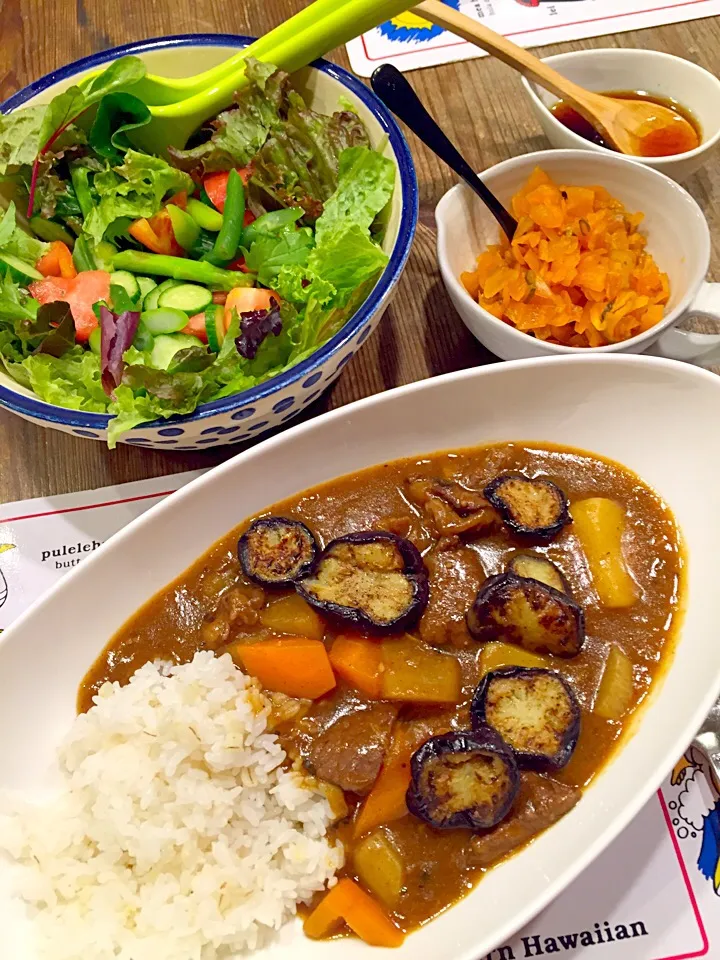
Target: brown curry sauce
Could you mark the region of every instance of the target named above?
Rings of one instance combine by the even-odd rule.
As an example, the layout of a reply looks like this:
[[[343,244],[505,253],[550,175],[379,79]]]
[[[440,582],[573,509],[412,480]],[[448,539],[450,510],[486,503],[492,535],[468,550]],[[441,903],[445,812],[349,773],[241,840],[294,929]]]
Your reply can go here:
[[[537,444],[500,444],[486,447],[387,463],[335,480],[277,504],[267,511],[304,521],[322,543],[360,529],[389,529],[410,539],[423,554],[430,571],[431,601],[415,633],[420,641],[459,659],[463,681],[462,700],[455,708],[400,704],[397,723],[419,718],[427,721],[431,734],[468,728],[468,704],[478,680],[478,656],[482,646],[471,638],[465,626],[465,612],[485,578],[502,571],[512,553],[528,547],[504,531],[474,539],[471,532],[458,538],[439,535],[425,512],[408,496],[408,478],[456,478],[471,489],[480,489],[495,476],[508,470],[549,477],[565,491],[571,503],[581,498],[604,496],[621,503],[627,519],[622,553],[638,588],[639,600],[629,608],[604,609],[599,605],[585,560],[571,525],[547,546],[531,547],[558,565],[586,616],[586,643],[578,656],[552,662],[572,684],[582,707],[582,732],[572,760],[553,777],[576,788],[585,788],[605,762],[669,657],[679,612],[683,565],[681,542],[673,518],[661,500],[631,472],[610,461],[575,450]],[[213,649],[220,655],[229,644],[276,636],[258,622],[263,606],[290,591],[264,591],[243,578],[236,556],[237,538],[249,524],[249,519],[226,535],[192,567],[138,611],[109,642],[80,685],[78,710],[88,710],[99,687],[108,680],[124,683],[140,666],[153,659],[187,662],[199,649]],[[406,932],[437,915],[470,890],[485,870],[470,863],[466,854],[472,835],[466,830],[438,831],[408,814],[382,828],[404,861],[404,888],[390,915]],[[620,721],[603,720],[591,712],[610,643],[618,645],[634,664],[633,707]],[[277,728],[290,757],[302,755],[313,727],[324,730],[336,718],[372,702],[343,684],[310,706],[304,720]],[[351,822],[361,798],[347,794],[350,815],[335,828],[346,846],[345,875],[353,876]],[[339,631],[326,622],[324,642],[329,647]]]

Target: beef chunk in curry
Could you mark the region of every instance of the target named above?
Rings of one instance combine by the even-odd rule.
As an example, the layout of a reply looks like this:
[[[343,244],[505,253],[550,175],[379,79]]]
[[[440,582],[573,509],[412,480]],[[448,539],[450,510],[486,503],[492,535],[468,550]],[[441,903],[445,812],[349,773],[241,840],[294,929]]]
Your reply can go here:
[[[259,678],[272,702],[271,725],[286,753],[288,766],[325,783],[347,859],[334,891],[360,891],[384,922],[389,946],[460,898],[494,863],[516,851],[570,811],[607,759],[668,658],[683,581],[683,561],[677,528],[663,503],[636,475],[600,457],[562,448],[508,443],[379,465],[292,497],[231,532],[191,569],[151,601],[112,639],[83,682],[78,705],[85,711],[103,681],[125,681],[148,660],[189,661],[199,649],[212,649]],[[249,561],[242,548],[260,529],[269,534]],[[309,922],[308,933],[327,928]],[[283,528],[265,522],[282,517]]]
[[[312,774],[354,794],[363,795],[368,793],[378,777],[391,737],[392,726],[398,711],[396,706],[388,703],[377,703],[341,716],[312,740],[305,756],[305,764]]]
[[[468,866],[487,868],[555,823],[573,808],[581,798],[581,790],[535,773],[525,772],[521,774],[519,792],[507,820],[493,831],[473,837],[469,842],[466,855]]]

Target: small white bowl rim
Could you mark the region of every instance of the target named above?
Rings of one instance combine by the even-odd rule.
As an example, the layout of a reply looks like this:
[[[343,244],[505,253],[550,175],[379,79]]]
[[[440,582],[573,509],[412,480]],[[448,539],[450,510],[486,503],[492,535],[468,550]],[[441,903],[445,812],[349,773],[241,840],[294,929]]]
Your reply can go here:
[[[716,84],[718,98],[720,102],[720,79],[704,68],[684,58],[661,51],[631,48],[599,48],[591,50],[566,52],[542,58],[543,62],[549,65],[556,65],[580,58],[601,58],[606,55],[635,57],[639,54],[667,61],[679,62],[697,72],[703,73]],[[664,157],[633,157],[633,162],[659,168],[670,167],[676,162],[690,160],[713,148],[720,140],[720,124],[715,134],[692,150]],[[522,83],[531,98],[550,119],[552,124],[586,149],[590,146],[593,151],[617,156],[616,152],[597,144],[590,143],[560,122],[537,94],[534,89],[535,83],[522,76]]]
[[[629,345],[636,345],[656,338],[658,334],[674,323],[673,315],[682,316],[690,306],[696,294],[692,283],[684,297],[667,316],[648,330],[620,342],[597,347],[573,347],[539,340],[494,316],[483,308],[470,296],[457,275],[447,266],[440,242],[445,237],[445,227],[442,208],[447,204],[451,195],[470,190],[464,183],[458,183],[442,196],[435,208],[435,216],[438,227],[438,260],[445,283],[451,285],[454,291],[464,298],[482,320],[493,325],[526,342],[528,338],[538,344],[543,353],[576,355],[589,354],[612,354],[625,351]],[[686,201],[705,225],[704,254],[699,260],[703,265],[698,271],[700,283],[707,273],[711,252],[709,228],[705,217],[696,201],[683,187],[664,174],[650,167],[640,167],[635,161],[609,151],[593,154],[593,160],[607,165],[620,164],[633,168],[633,176],[659,177],[674,189],[685,195]],[[584,150],[562,149],[549,149],[513,157],[493,165],[478,174],[483,181],[488,174],[524,164],[540,167],[542,158],[557,158],[574,159],[582,163],[588,161],[588,152]]]

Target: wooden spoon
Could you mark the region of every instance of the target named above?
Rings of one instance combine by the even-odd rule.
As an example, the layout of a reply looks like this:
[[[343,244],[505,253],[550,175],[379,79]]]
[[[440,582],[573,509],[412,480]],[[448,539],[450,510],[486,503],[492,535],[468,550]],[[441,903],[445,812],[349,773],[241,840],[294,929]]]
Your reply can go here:
[[[622,153],[634,156],[662,156],[694,149],[700,142],[697,132],[686,119],[668,108],[647,100],[625,100],[591,92],[575,84],[527,51],[467,16],[438,0],[425,0],[413,8],[414,13],[478,46],[567,102],[597,130],[606,142]],[[672,145],[683,143],[682,149],[672,149]]]

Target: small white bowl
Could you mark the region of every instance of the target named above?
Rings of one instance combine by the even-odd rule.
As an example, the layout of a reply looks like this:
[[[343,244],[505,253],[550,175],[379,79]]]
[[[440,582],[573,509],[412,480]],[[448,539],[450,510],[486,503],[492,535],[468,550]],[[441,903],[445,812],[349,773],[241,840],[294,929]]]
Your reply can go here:
[[[644,91],[650,94],[673,99],[690,111],[699,123],[703,140],[696,149],[675,156],[652,158],[634,158],[638,162],[654,168],[682,183],[707,161],[709,155],[720,139],[720,80],[706,70],[687,60],[654,50],[632,49],[597,49],[562,54],[545,58],[544,62],[572,81],[589,90],[601,92],[614,91]],[[524,77],[522,82],[529,97],[531,105],[550,143],[557,148],[582,149],[606,154],[613,152],[588,141],[571,131],[555,118],[550,108],[559,98]]]
[[[711,245],[708,223],[694,199],[679,184],[652,169],[609,151],[547,150],[521,156],[497,164],[481,174],[481,178],[506,207],[537,166],[543,168],[556,182],[574,185],[602,185],[630,211],[645,213],[641,229],[648,237],[648,249],[670,280],[671,296],[663,320],[645,332],[622,342],[594,348],[569,347],[539,340],[492,316],[471,297],[460,280],[460,273],[474,269],[478,255],[489,245],[498,243],[498,225],[480,199],[464,184],[456,185],[442,197],[436,208],[438,261],[445,286],[465,325],[484,346],[504,361],[561,354],[596,353],[642,353],[650,349],[675,359],[714,363],[720,355],[720,336],[692,334],[672,328],[681,320],[696,314],[720,320],[720,284],[706,282]]]

